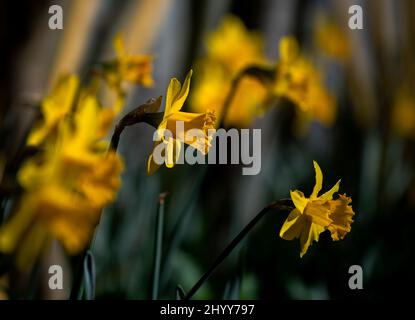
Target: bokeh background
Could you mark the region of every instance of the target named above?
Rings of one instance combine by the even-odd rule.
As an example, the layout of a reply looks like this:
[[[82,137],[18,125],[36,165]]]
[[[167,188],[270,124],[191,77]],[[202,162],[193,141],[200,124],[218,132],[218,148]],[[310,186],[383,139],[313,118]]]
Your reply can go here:
[[[164,168],[151,177],[146,176],[147,158],[152,148],[153,128],[142,124],[124,130],[119,149],[126,167],[116,202],[106,209],[96,234],[93,251],[96,267],[96,298],[149,299],[152,280],[155,224],[159,193],[167,192],[165,212],[160,297],[174,299],[177,284],[188,291],[227,244],[251,218],[270,202],[289,196],[289,190],[300,189],[309,195],[314,183],[313,159],[319,162],[325,178],[324,188],[330,187],[341,177],[341,191],[352,197],[355,219],[350,232],[343,241],[333,242],[327,232],[299,259],[299,241],[286,241],[277,236],[287,213],[271,213],[220,267],[196,295],[200,299],[365,299],[403,296],[414,277],[415,175],[415,2],[408,0],[339,1],[306,0],[200,0],[93,0],[39,1],[17,0],[0,2],[0,146],[2,163],[10,163],[21,147],[38,111],[38,103],[61,73],[72,72],[86,78],[88,67],[113,55],[112,39],[119,32],[123,35],[129,52],[154,54],[154,84],[153,88],[131,87],[124,113],[153,97],[164,96],[170,79],[175,76],[182,81],[187,73],[206,53],[206,35],[217,28],[225,16],[231,14],[239,18],[249,30],[255,30],[262,36],[266,58],[271,62],[279,59],[278,43],[284,35],[295,35],[301,48],[322,72],[327,87],[335,94],[337,101],[337,118],[331,126],[324,126],[316,121],[311,122],[306,133],[298,134],[294,129],[294,106],[287,104],[268,110],[252,122],[251,127],[262,129],[262,170],[257,176],[242,176],[240,165],[178,166],[171,170]],[[33,281],[2,272],[0,282],[11,289],[10,297],[66,298],[69,292],[54,293],[46,289],[48,259],[58,260],[70,276],[73,262],[65,256],[60,247],[55,245]],[[332,56],[317,43],[315,35],[324,19],[333,22],[344,36],[350,51],[346,61]],[[61,4],[64,14],[64,30],[48,29],[48,7],[53,4]],[[364,15],[364,30],[348,29],[348,7],[354,4],[362,5]],[[348,285],[350,265],[362,265],[364,276],[364,290],[350,290]],[[2,176],[4,183],[17,169],[9,165]],[[10,206],[7,193],[2,191],[2,207]]]

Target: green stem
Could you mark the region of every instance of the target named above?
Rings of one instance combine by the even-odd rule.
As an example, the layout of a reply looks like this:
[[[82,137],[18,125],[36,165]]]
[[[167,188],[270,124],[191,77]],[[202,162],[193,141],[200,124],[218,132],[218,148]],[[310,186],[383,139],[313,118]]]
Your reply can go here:
[[[245,73],[241,72],[233,79],[230,90],[227,95],[226,98],[222,112],[219,128],[224,127],[225,120],[228,114],[229,109],[232,102],[236,93],[239,83],[243,77]]]
[[[87,252],[87,250],[86,250],[74,259],[76,259],[75,265],[74,278],[72,284],[72,286],[69,299],[72,300],[79,300],[81,295],[81,291],[83,286],[83,268],[85,259]]]
[[[224,261],[237,246],[248,234],[261,220],[266,214],[272,210],[276,209],[281,210],[291,210],[293,209],[291,200],[287,199],[282,199],[270,204],[260,211],[242,230],[228,245],[216,259],[210,267],[202,276],[190,290],[183,300],[187,300],[191,299],[194,295],[222,262]]]
[[[162,251],[163,228],[164,226],[164,205],[165,201],[166,193],[162,193],[159,197],[159,209],[157,213],[156,221],[155,240],[154,261],[152,293],[152,300],[157,300],[158,296],[160,275],[160,270]]]
[[[156,99],[150,99],[145,103],[134,109],[125,115],[118,123],[115,128],[112,136],[110,145],[110,149],[116,152],[118,147],[120,137],[125,127],[133,125],[144,122],[148,123],[156,128],[162,120],[164,112],[156,112],[160,106],[162,97],[160,96]]]

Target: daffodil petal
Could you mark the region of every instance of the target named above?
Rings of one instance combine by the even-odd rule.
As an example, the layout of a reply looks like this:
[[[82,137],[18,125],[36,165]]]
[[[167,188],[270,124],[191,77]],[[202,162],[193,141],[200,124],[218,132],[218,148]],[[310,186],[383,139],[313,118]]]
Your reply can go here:
[[[44,125],[36,128],[35,128],[31,131],[29,135],[27,140],[27,144],[30,146],[36,146],[40,144],[50,132],[52,127],[51,125],[47,124]]]
[[[174,102],[175,104],[175,99],[176,97],[179,93],[181,89],[181,85],[178,79],[174,78],[173,77],[170,81],[167,91],[166,98],[166,103],[164,113],[164,118],[165,118],[169,115],[174,112],[173,107]]]
[[[330,212],[330,206],[328,202],[327,201],[319,200],[313,200],[315,201],[310,201],[307,206],[304,213],[308,217],[310,221],[321,226],[326,227],[331,223],[334,222],[329,218]]]
[[[282,38],[279,45],[280,57],[283,62],[288,63],[296,59],[299,54],[299,48],[297,40],[293,37],[291,36],[287,36],[283,38]]]
[[[325,229],[324,227],[313,223],[310,221],[306,220],[305,226],[300,238],[300,247],[301,245],[300,257],[303,257],[306,252],[313,241],[314,241],[318,242],[320,233],[322,233]]]
[[[169,168],[173,168],[176,163],[180,153],[181,147],[181,142],[175,139],[170,137],[165,143],[167,143],[166,154],[166,167]]]
[[[328,191],[319,197],[319,199],[324,200],[332,200],[334,193],[338,192],[339,188],[339,187],[341,180],[338,180],[336,184]]]
[[[26,271],[31,269],[37,258],[44,249],[46,249],[46,245],[49,237],[47,232],[45,232],[44,228],[40,223],[35,223],[31,229],[29,230],[27,235],[19,245],[19,249],[16,256],[16,263],[20,270],[24,270]]]
[[[304,197],[304,194],[300,191],[296,190],[294,191],[290,191],[291,198],[295,206],[300,212],[301,213],[303,213],[306,206],[308,202],[308,199]]]
[[[78,111],[75,116],[76,132],[76,139],[88,145],[96,140],[96,133],[99,128],[99,118],[95,115],[100,114],[99,109],[99,104],[96,97],[91,96],[87,96],[82,104],[82,107]]]
[[[281,228],[279,235],[282,238],[286,240],[292,240],[296,238],[300,237],[306,221],[298,209],[293,209],[289,215]]]
[[[147,175],[150,176],[154,174],[160,167],[161,165],[158,164],[154,161],[153,156],[153,152],[149,157],[147,164]],[[162,142],[156,142],[153,149],[159,144]]]
[[[316,180],[314,188],[312,194],[310,195],[310,199],[314,199],[317,198],[318,194],[321,190],[322,189],[323,177],[322,172],[320,167],[316,161],[313,161],[314,166],[315,170],[315,180]]]
[[[122,37],[121,34],[118,34],[114,37],[113,42],[114,49],[115,51],[118,58],[119,56],[119,58],[125,55],[125,51],[124,42]]]
[[[51,93],[43,99],[41,108],[44,119],[43,123],[32,130],[29,135],[27,140],[27,144],[36,146],[44,142],[48,135],[56,129],[62,119],[70,112],[79,86],[79,77],[72,75],[60,77],[58,82],[54,87]]]
[[[167,93],[166,102],[165,113],[165,117],[174,112],[180,111],[189,93],[190,82],[193,72],[194,71],[190,70],[186,77],[182,87],[180,83],[175,77],[170,82]]]

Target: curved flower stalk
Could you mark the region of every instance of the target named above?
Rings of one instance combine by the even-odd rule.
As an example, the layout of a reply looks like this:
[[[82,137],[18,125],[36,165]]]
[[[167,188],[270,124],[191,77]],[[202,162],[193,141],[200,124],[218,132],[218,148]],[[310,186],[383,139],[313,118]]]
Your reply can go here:
[[[270,204],[264,208],[245,226],[225,248],[209,268],[193,286],[189,291],[183,298],[183,300],[188,300],[192,298],[204,283],[213,273],[217,268],[232,252],[248,235],[261,220],[269,213],[273,211],[281,211],[292,210],[292,204],[291,200],[287,199],[281,199]]]
[[[326,230],[330,231],[333,240],[337,241],[343,239],[346,234],[350,232],[352,220],[354,212],[350,204],[352,199],[344,195],[339,195],[338,199],[333,199],[333,195],[339,191],[340,180],[328,191],[321,195],[318,195],[322,188],[323,177],[322,172],[318,164],[314,161],[314,165],[316,177],[316,182],[310,197],[306,198],[302,192],[297,190],[290,192],[292,200],[295,206],[287,218],[280,231],[280,237],[286,240],[300,239],[301,250],[300,254],[301,258],[307,251],[313,241],[318,241],[320,234]]]
[[[157,163],[154,158],[154,153],[160,144],[164,144],[165,156],[165,161],[166,167],[171,168],[175,165],[183,143],[191,146],[195,148],[203,154],[207,154],[211,145],[212,135],[210,129],[214,128],[216,119],[214,111],[207,110],[205,113],[191,113],[181,111],[183,105],[186,100],[189,93],[190,82],[193,71],[190,70],[182,86],[176,78],[171,79],[170,83],[167,90],[165,108],[163,117],[157,128],[157,138],[152,153],[149,157],[147,171],[150,176],[162,165]],[[193,136],[189,137],[188,132],[193,129],[198,129],[203,135]],[[183,126],[177,126],[177,122],[182,122]],[[166,132],[171,133],[171,136],[167,136]]]

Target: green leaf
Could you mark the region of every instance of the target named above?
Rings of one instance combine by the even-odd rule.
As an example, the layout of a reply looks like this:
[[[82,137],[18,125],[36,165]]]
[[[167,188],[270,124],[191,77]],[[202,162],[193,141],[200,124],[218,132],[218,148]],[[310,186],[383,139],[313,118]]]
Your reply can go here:
[[[95,264],[94,258],[91,251],[88,250],[85,256],[83,268],[84,270],[84,295],[86,300],[93,300],[95,297],[95,283],[96,279]]]
[[[159,197],[159,209],[157,213],[156,226],[155,232],[154,253],[154,261],[153,276],[152,295],[152,299],[154,300],[158,299],[159,286],[160,278],[160,271],[162,251],[162,245],[164,222],[164,205],[165,201],[166,193],[162,193]]]

